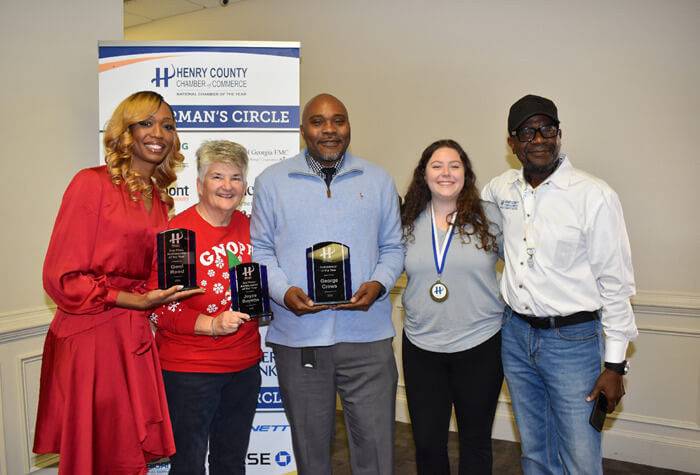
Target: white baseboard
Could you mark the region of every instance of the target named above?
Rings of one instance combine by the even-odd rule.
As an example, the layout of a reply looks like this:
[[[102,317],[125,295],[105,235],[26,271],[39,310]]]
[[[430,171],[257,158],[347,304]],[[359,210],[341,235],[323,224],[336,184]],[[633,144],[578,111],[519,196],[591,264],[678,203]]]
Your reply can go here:
[[[651,466],[682,471],[692,473],[700,473],[700,444],[695,440],[684,439],[677,437],[660,436],[645,432],[632,432],[613,428],[604,432],[603,439],[603,456],[607,458]]]

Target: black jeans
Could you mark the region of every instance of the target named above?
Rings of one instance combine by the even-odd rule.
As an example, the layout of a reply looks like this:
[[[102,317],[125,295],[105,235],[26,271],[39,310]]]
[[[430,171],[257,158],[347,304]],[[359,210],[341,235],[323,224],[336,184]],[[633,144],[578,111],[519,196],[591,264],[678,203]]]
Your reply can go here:
[[[459,435],[459,474],[492,474],[492,452],[491,435],[493,422],[503,379],[503,372],[501,360],[501,332],[474,348],[454,353],[442,353],[423,350],[410,342],[404,332],[402,352],[406,394],[416,449],[417,473],[423,475],[450,475],[447,447],[449,424],[454,404]]]
[[[256,409],[261,379],[259,363],[248,368],[237,372],[225,373],[193,373],[162,371],[173,429],[176,448],[176,454],[171,457],[170,475],[205,475],[204,460],[209,441],[209,475],[245,474],[245,459],[249,441],[251,428]]]

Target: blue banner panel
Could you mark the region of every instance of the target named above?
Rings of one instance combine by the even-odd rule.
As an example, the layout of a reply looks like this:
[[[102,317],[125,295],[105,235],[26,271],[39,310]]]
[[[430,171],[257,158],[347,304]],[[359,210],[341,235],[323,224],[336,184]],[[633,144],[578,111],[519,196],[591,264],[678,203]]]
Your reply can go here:
[[[249,129],[299,129],[299,106],[249,105],[173,105],[178,129],[238,129],[242,128]]]

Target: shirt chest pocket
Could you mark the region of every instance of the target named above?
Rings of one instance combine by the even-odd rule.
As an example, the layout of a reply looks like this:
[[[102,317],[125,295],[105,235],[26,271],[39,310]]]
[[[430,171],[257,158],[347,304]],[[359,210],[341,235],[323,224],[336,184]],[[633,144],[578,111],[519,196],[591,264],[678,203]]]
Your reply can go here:
[[[553,246],[554,252],[552,256],[552,262],[555,268],[561,271],[568,269],[574,265],[583,249],[583,239],[581,231],[577,228],[573,226],[561,226],[551,231],[551,236],[554,241]]]

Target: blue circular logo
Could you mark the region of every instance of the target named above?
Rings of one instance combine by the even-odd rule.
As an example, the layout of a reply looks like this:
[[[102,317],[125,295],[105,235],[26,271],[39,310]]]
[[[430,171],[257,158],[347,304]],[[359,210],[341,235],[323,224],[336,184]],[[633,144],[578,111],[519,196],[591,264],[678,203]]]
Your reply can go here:
[[[291,461],[291,456],[288,452],[284,451],[281,451],[276,454],[275,459],[275,460],[278,465],[283,467],[288,465]]]

